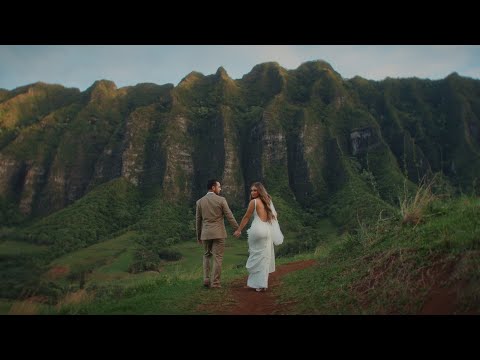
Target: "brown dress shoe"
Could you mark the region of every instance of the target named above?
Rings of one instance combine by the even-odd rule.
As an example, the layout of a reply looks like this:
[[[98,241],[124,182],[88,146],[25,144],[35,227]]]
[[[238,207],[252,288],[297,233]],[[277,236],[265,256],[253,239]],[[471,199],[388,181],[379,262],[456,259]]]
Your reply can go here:
[[[210,282],[208,281],[204,281],[203,286],[208,288],[209,286],[210,288]]]

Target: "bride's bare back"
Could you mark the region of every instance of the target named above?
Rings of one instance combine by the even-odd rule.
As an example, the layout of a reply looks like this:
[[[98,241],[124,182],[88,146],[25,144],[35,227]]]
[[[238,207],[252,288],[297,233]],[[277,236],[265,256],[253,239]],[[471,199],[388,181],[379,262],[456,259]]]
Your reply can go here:
[[[261,220],[265,222],[266,222],[268,218],[266,208],[265,210],[265,206],[262,201],[258,198],[256,200],[256,207],[257,213],[260,219]]]

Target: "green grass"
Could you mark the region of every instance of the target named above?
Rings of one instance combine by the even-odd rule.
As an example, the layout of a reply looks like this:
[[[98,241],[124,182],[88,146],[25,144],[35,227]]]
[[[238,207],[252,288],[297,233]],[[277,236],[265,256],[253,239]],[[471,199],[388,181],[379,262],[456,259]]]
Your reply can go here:
[[[201,305],[222,304],[229,302],[228,285],[231,281],[248,275],[245,266],[248,255],[248,246],[245,235],[240,239],[229,237],[226,242],[222,271],[222,282],[224,288],[215,292],[205,291],[202,286],[203,274],[202,264],[203,248],[193,240],[179,243],[169,248],[182,254],[181,260],[163,263],[158,272],[150,271],[136,274],[128,273],[127,269],[133,260],[133,251],[131,247],[134,243],[135,233],[131,232],[114,239],[79,250],[54,261],[51,266],[69,266],[72,272],[88,268],[92,270],[86,277],[85,290],[96,295],[94,299],[78,305],[65,305],[60,309],[47,308],[46,313],[79,314],[200,314],[213,311],[210,305],[207,310],[201,308]],[[322,241],[332,237],[336,230],[326,218],[318,222],[317,227],[322,229]],[[277,265],[313,257],[312,252],[278,257]],[[287,232],[285,242],[297,242],[296,234]],[[71,291],[77,291],[78,287],[74,286]],[[129,246],[128,250],[123,248]]]
[[[90,293],[95,293],[95,297],[92,301],[83,303],[79,305],[65,305],[60,309],[48,308],[44,313],[77,314],[201,314],[206,312],[198,306],[224,300],[226,293],[225,289],[214,292],[203,289],[202,260],[203,248],[193,240],[175,245],[172,249],[181,252],[183,256],[181,260],[174,262],[165,262],[159,272],[148,272],[137,274],[132,274],[125,272],[129,258],[124,252],[107,266],[101,266],[95,269],[88,277],[85,287]],[[227,284],[234,279],[247,274],[245,266],[248,255],[247,250],[248,246],[245,239],[227,238],[222,271],[222,283]],[[105,242],[103,250],[99,248],[100,244],[78,251],[70,257],[66,256],[54,263],[82,266],[86,263],[92,264],[99,263],[115,253],[107,243],[116,244],[116,250],[119,249],[119,239]]]
[[[202,267],[203,246],[201,246],[197,243],[193,241],[191,242],[187,242],[171,248],[180,251],[184,257],[180,261],[168,264],[165,267],[165,271],[168,271],[178,273],[192,273],[201,275]],[[237,239],[229,236],[226,241],[222,270],[226,270],[234,268],[238,265],[242,264],[244,265],[248,256],[248,245],[245,238],[241,239]]]
[[[200,314],[201,312],[196,310],[198,305],[204,301],[206,296],[201,299],[200,292],[204,290],[199,287],[198,281],[192,280],[187,280],[179,282],[173,282],[167,278],[160,277],[143,280],[134,286],[125,288],[120,291],[116,289],[105,290],[100,297],[91,303],[84,304],[79,306],[64,306],[58,313],[63,314],[135,314],[139,315],[146,314]],[[210,293],[210,296],[219,295]]]
[[[7,240],[2,240],[0,243],[0,256],[8,256],[10,257],[20,255],[37,255],[48,251],[48,246],[36,245],[19,241]]]
[[[202,285],[203,276],[202,263],[203,248],[194,241],[184,242],[170,248],[182,253],[182,259],[174,262],[165,262],[158,273],[151,271],[138,274],[131,274],[123,271],[128,265],[128,259],[125,254],[121,255],[107,267],[103,266],[97,268],[89,275],[85,288],[96,296],[92,301],[76,305],[65,305],[59,310],[48,309],[45,313],[76,314],[205,314],[214,310],[216,303],[220,306],[231,301],[228,291],[228,284],[237,279],[248,275],[245,265],[248,255],[248,246],[245,236],[239,240],[230,236],[227,240],[222,268],[222,283],[224,287],[218,291],[209,291],[204,289]],[[276,264],[281,265],[289,262],[313,258],[314,254],[310,252],[286,257],[278,258]],[[324,229],[325,241],[334,238],[335,229],[329,221],[323,220],[319,225]],[[123,261],[123,267],[119,267],[117,272],[113,271],[114,263]],[[73,258],[80,259],[86,257],[78,254]],[[62,263],[72,261],[64,257]],[[208,304],[208,310],[201,307]]]
[[[480,198],[464,198],[447,201],[437,201],[432,206],[425,222],[416,226],[402,226],[397,222],[379,223],[354,235],[345,235],[337,241],[321,244],[314,253],[319,265],[285,276],[280,298],[280,302],[297,301],[294,313],[307,314],[415,314],[420,312],[428,297],[429,291],[435,282],[440,282],[440,286],[456,289],[457,312],[479,312],[480,287],[478,286],[480,275],[480,262],[478,258],[480,243]],[[465,282],[458,291],[460,280]],[[448,270],[453,265],[453,272]]]
[[[0,299],[0,315],[4,315],[8,314],[13,303],[13,301],[8,299]]]
[[[136,187],[123,178],[118,178],[103,184],[97,187],[71,205],[63,209],[37,221],[22,231],[24,237],[32,243],[52,245],[52,251],[58,256],[62,255],[107,239],[114,233],[132,224],[136,219],[138,208],[138,192]]]
[[[134,241],[133,232],[128,232],[120,236],[73,252],[54,260],[50,265],[50,267],[61,266],[68,266],[71,272],[77,272],[86,269],[92,269],[98,267],[101,265],[106,265],[101,267],[101,271],[106,273],[111,272],[115,269],[126,272],[127,268],[125,266],[125,254],[129,255],[135,246]]]
[[[327,219],[321,219],[316,227],[318,239],[315,250],[276,258],[276,266],[300,260],[317,259],[317,265],[285,275],[280,287],[273,289],[279,303],[294,303],[291,314],[413,314],[420,313],[434,284],[456,290],[456,311],[460,313],[480,311],[480,199],[464,197],[451,200],[435,200],[424,215],[424,221],[416,226],[402,225],[399,219],[380,220],[374,225],[359,228],[357,232],[338,235],[336,227]],[[245,236],[241,239],[227,238],[222,270],[222,289],[215,291],[205,290],[202,285],[202,260],[203,248],[193,240],[174,245],[170,248],[183,254],[181,260],[162,263],[160,270],[133,274],[126,271],[133,260],[134,231],[118,237],[62,257],[51,264],[79,269],[90,265],[91,270],[86,279],[84,290],[72,286],[69,296],[86,291],[90,296],[75,304],[64,301],[61,307],[39,306],[41,314],[209,314],[233,301],[229,292],[229,283],[248,275],[245,266],[248,255],[248,246]],[[286,233],[286,241],[298,241],[294,234]],[[4,303],[1,311],[8,312],[8,304]],[[277,254],[282,247],[275,247]]]
[[[134,249],[129,248],[131,249],[127,249],[118,256],[110,263],[100,267],[97,271],[100,273],[108,274],[112,274],[124,272],[127,272],[130,265],[133,261],[133,255]]]

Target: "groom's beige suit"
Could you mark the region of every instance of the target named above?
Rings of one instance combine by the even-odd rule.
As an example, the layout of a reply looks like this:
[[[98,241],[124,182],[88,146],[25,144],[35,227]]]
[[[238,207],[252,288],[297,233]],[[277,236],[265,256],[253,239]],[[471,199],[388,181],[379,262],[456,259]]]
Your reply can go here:
[[[229,207],[225,198],[218,195],[213,192],[209,192],[196,202],[196,227],[197,241],[203,241],[205,251],[203,257],[204,285],[212,287],[220,287],[221,268],[224,254],[225,242],[227,235],[224,222],[225,215],[235,231],[239,226],[234,217]],[[210,264],[213,254],[213,278],[210,277]]]

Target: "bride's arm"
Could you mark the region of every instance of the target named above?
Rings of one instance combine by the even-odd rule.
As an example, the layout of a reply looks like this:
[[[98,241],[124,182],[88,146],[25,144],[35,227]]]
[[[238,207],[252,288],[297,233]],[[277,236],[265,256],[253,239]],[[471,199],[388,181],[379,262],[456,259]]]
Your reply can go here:
[[[247,225],[253,213],[254,209],[254,201],[253,198],[250,202],[246,212],[238,228],[234,233],[234,237],[235,236],[239,237],[243,228]]]
[[[272,212],[275,217],[275,219],[279,220],[278,219],[278,215],[276,211],[272,201],[270,202],[270,206],[272,210]]]

